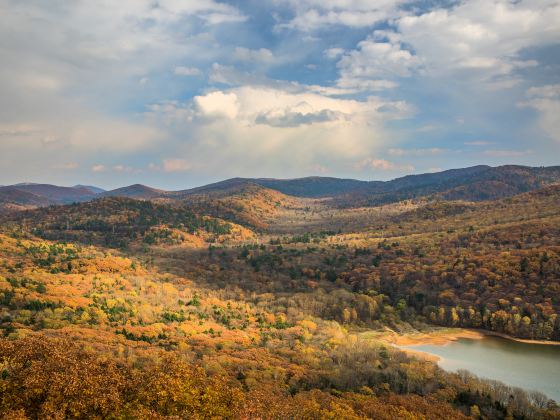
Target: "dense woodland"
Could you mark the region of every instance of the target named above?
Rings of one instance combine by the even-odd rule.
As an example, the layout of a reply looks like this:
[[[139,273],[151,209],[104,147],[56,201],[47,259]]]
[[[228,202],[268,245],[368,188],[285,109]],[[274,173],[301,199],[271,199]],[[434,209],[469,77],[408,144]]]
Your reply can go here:
[[[307,201],[254,187],[238,189],[223,194],[151,201],[117,198],[12,213],[0,221],[0,412],[7,418],[374,418],[378,419],[560,418],[558,406],[538,392],[526,392],[497,382],[479,379],[467,372],[445,373],[432,362],[407,356],[384,341],[385,332],[430,331],[438,326],[478,328],[529,339],[560,340],[560,187],[549,187],[489,203],[426,200],[403,203],[399,211],[363,212],[358,230],[344,225],[345,210],[329,208],[321,201]],[[301,224],[323,217],[324,223],[306,232],[276,235],[274,229],[288,230],[296,216]]]

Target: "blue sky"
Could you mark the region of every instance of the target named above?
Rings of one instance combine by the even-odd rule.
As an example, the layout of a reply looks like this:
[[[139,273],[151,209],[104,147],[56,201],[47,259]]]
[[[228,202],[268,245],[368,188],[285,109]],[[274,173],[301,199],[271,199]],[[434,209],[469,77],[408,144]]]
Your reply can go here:
[[[557,165],[560,149],[560,0],[467,0],[463,1],[355,0],[269,0],[229,1],[205,0],[39,1],[0,0],[0,185],[26,181],[65,184],[85,183],[110,188],[138,182],[162,188],[184,188],[235,176],[288,178],[311,175],[337,176],[364,179],[389,179],[408,174],[482,164]]]

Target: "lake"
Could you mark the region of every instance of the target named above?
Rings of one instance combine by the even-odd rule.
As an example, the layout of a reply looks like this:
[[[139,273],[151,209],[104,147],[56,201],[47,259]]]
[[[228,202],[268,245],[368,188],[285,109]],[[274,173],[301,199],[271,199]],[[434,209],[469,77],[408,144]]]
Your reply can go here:
[[[440,357],[438,365],[447,371],[455,371],[459,369],[465,369],[481,377],[498,380],[512,386],[516,386],[528,390],[537,390],[560,403],[560,346],[524,343],[493,336],[488,336],[481,339],[474,339],[462,338],[445,345],[435,345],[427,344],[404,346],[403,347],[435,355]]]

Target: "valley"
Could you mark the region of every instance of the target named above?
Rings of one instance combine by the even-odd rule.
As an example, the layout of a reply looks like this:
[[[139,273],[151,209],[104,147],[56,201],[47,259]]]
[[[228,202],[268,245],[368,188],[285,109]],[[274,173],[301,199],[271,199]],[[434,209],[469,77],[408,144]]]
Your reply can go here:
[[[460,187],[453,174],[431,174],[413,189],[407,179],[405,189],[392,197],[363,192],[364,183],[329,179],[233,181],[175,193],[133,186],[65,203],[18,202],[12,194],[0,219],[0,362],[3,370],[1,410],[10,417],[80,417],[167,418],[171,417],[220,418],[475,418],[558,418],[560,414],[555,394],[536,392],[518,382],[503,384],[482,373],[448,372],[425,358],[408,355],[391,344],[407,337],[438,334],[448,328],[486,331],[527,340],[560,342],[560,192],[555,168],[514,170],[506,166],[507,182],[518,187],[473,199],[480,186],[480,169],[466,171]]]

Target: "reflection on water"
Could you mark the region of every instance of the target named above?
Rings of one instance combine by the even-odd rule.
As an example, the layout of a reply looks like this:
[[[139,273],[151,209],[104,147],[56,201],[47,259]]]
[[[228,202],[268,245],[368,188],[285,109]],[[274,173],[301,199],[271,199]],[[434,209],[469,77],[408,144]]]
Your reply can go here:
[[[414,345],[405,347],[412,349],[436,355],[442,359],[437,363],[444,369],[450,371],[465,369],[481,377],[498,380],[510,385],[520,387],[524,389],[540,391],[560,403],[560,346],[521,343],[497,337],[488,336],[481,339],[469,339],[463,338],[445,345]]]

